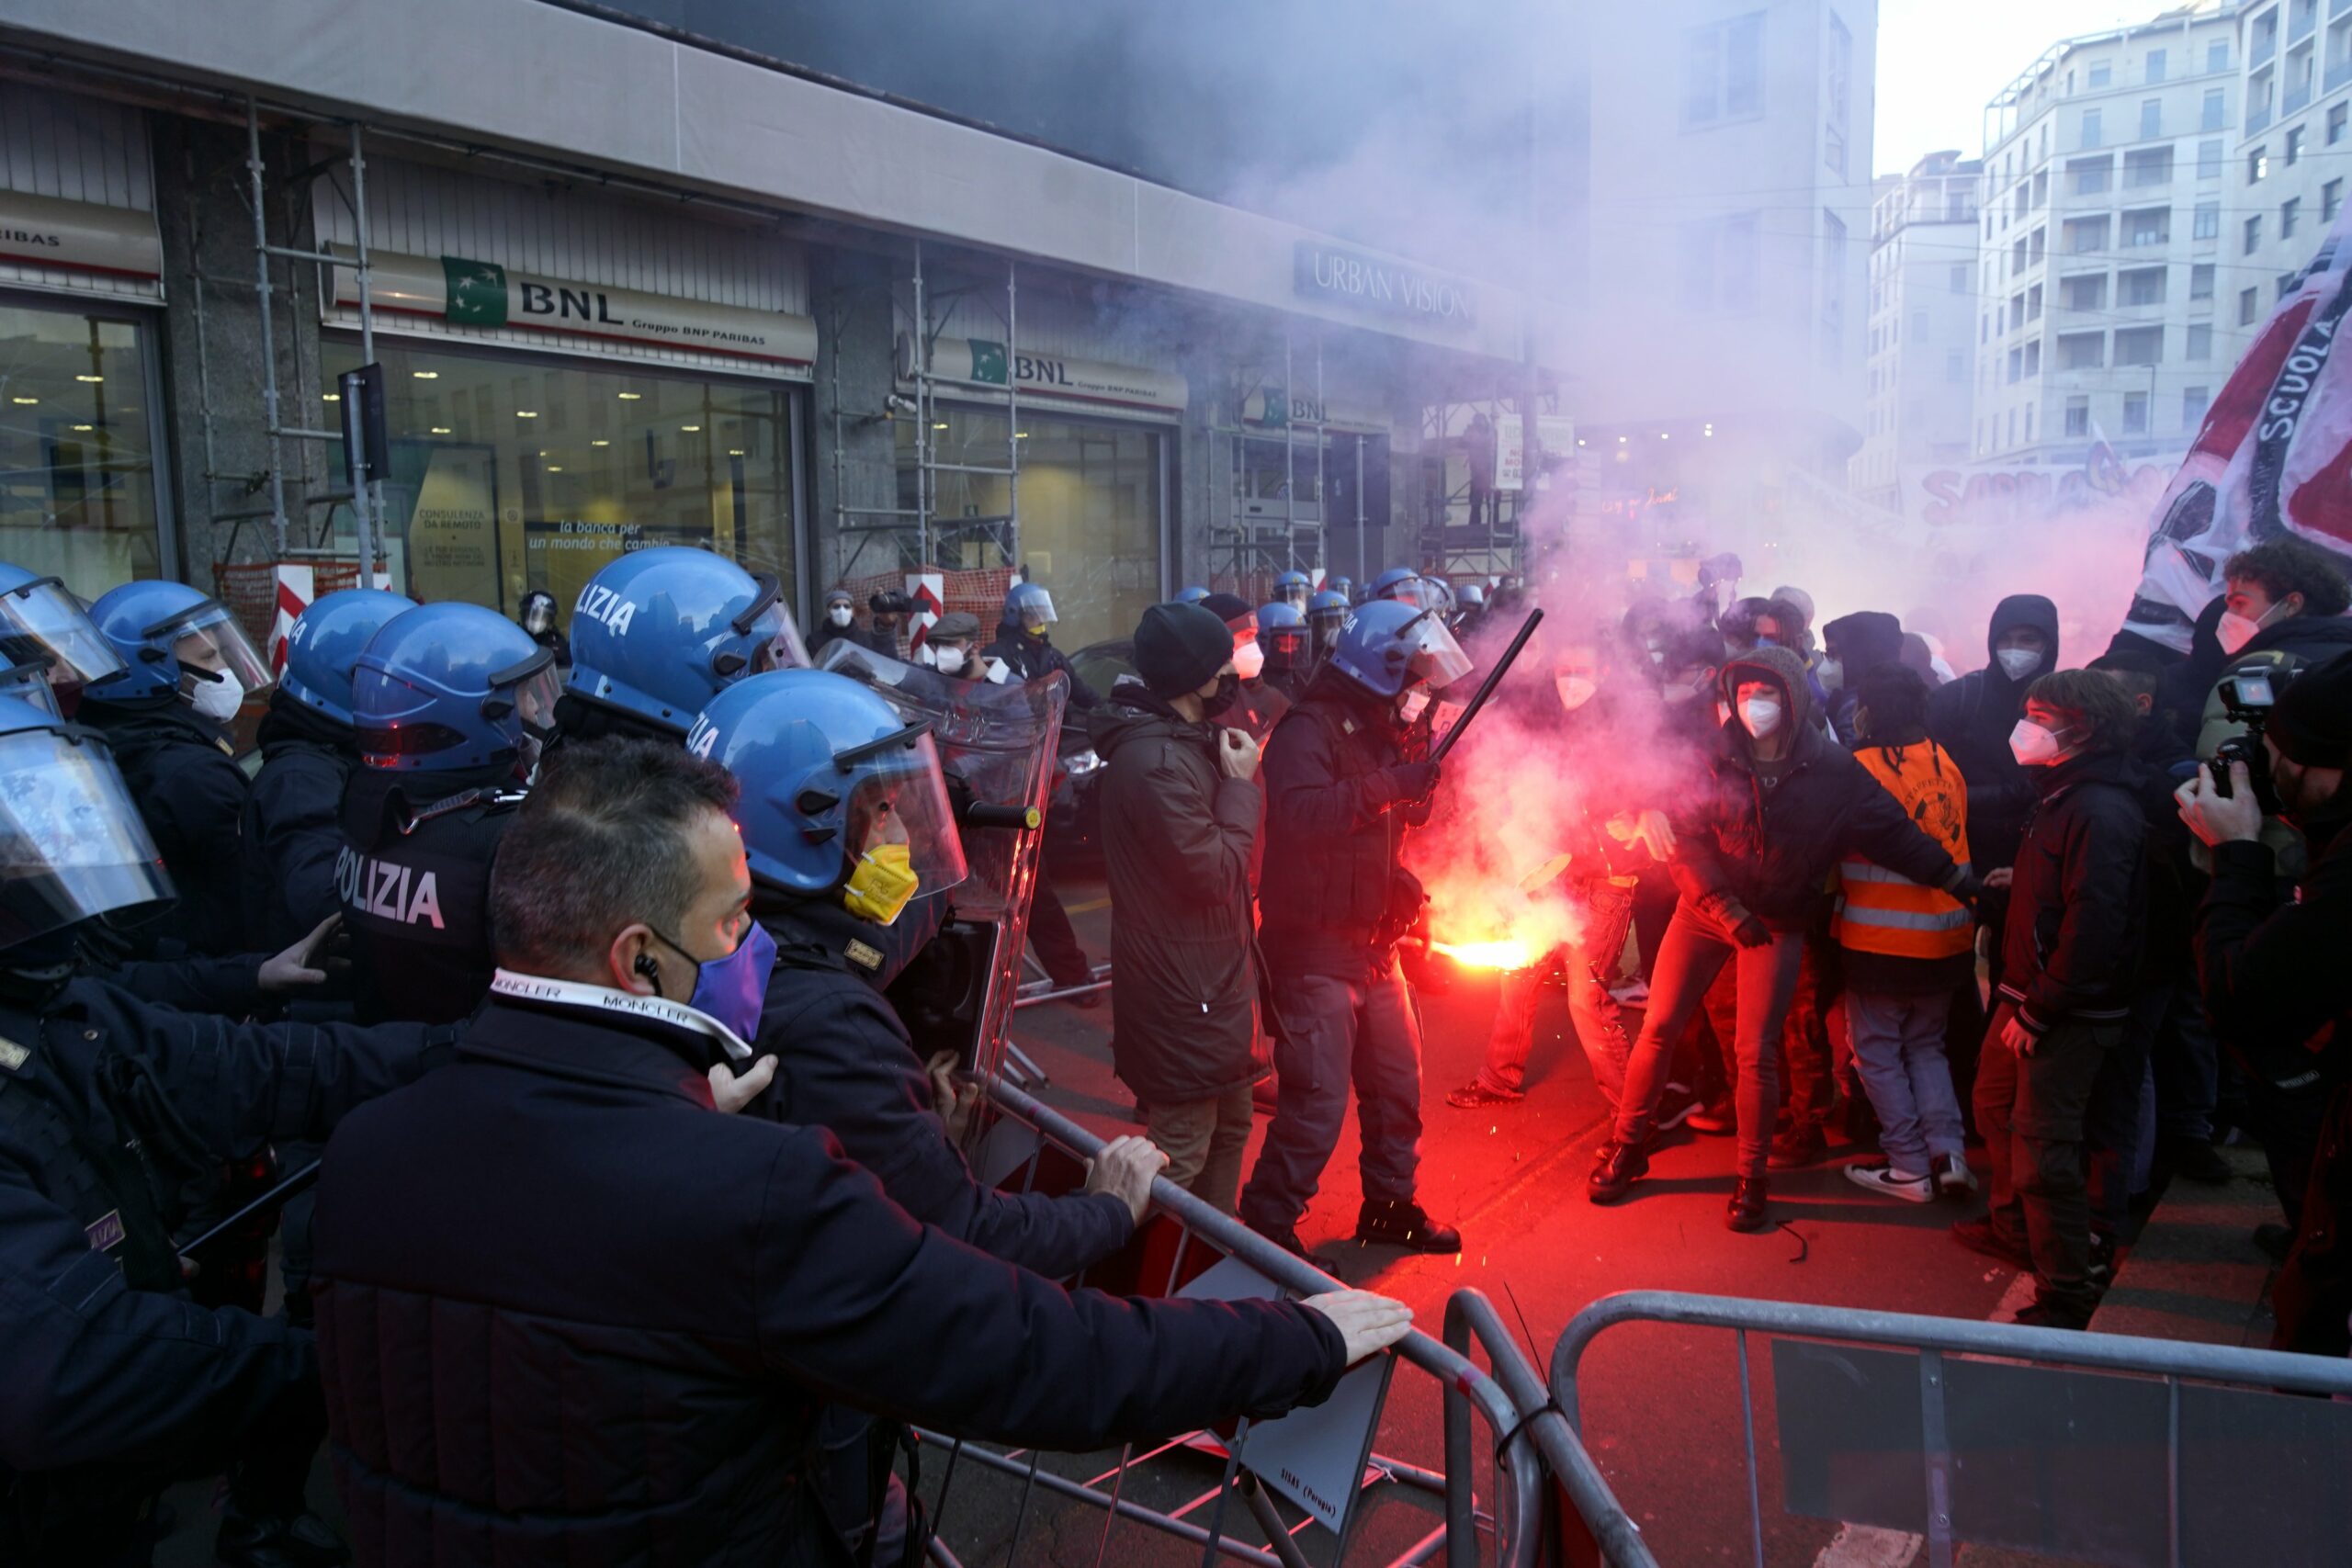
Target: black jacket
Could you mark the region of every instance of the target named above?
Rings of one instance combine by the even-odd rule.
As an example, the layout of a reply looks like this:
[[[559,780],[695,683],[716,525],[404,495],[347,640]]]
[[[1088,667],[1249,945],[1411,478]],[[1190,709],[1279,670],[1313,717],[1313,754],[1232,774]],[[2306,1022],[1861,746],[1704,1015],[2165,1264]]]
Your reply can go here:
[[[859,950],[878,954],[889,933],[845,913],[808,903],[772,904],[763,899],[753,909],[779,947],[754,1045],[779,1060],[775,1077],[754,1109],[774,1121],[824,1128],[915,1218],[999,1258],[1052,1278],[1064,1278],[1119,1249],[1132,1235],[1132,1218],[1124,1201],[1108,1194],[1054,1196],[1004,1192],[980,1184],[933,1111],[930,1083],[903,1022],[890,1005],[852,965]]]
[[[141,1506],[169,1478],[208,1471],[257,1425],[316,1409],[315,1362],[309,1337],[278,1318],[199,1306],[184,1291],[171,1238],[188,1177],[254,1154],[270,1140],[321,1138],[350,1106],[411,1080],[447,1048],[413,1025],[370,1031],[304,1025],[246,1026],[148,1004],[118,987],[85,977],[51,987],[0,977],[0,1336],[7,1394],[0,1399],[0,1562],[42,1563],[95,1560],[112,1531],[137,1529]],[[27,1527],[40,1508],[61,1509],[65,1539],[41,1547]]]
[[[486,993],[495,967],[491,952],[487,892],[498,845],[524,795],[507,767],[472,773],[393,773],[355,768],[346,787],[342,812],[343,844],[337,855],[337,892],[353,953],[352,986],[357,1015],[364,1022],[394,1018],[447,1023],[468,1016]]]
[[[2017,1004],[2018,1020],[2037,1035],[2068,1018],[2093,1022],[2117,1022],[2128,1017],[2145,942],[2145,823],[2140,801],[2141,770],[2125,755],[2101,752],[2032,770],[2040,795],[2018,852],[2003,936],[2002,997]]]
[[[2273,1083],[2289,1084],[2318,1073],[2341,1082],[2352,1055],[2352,827],[2342,810],[2325,821],[2304,825],[2312,857],[2291,901],[2282,897],[2272,852],[2262,843],[2225,843],[2215,848],[2211,883],[2197,913],[2196,951],[2206,1009],[2222,1040],[2251,1069]]]
[[[1993,649],[2004,632],[2024,626],[2041,631],[2048,642],[2046,656],[2034,676],[2061,668],[2057,615],[2052,600],[2026,593],[2005,598],[1996,605],[1987,630],[1987,666],[1933,691],[1928,701],[1928,733],[1957,762],[1968,785],[1968,839],[1972,863],[1978,874],[2013,863],[2025,822],[2038,796],[2030,771],[2017,762],[2009,746],[2009,735],[2023,714],[2025,682],[2012,682],[2001,669]]]
[[[263,762],[251,785],[243,815],[243,900],[248,942],[260,952],[276,953],[294,943],[339,908],[335,867],[342,846],[341,808],[348,776],[357,764],[353,732],[277,695],[256,735]]]
[[[1101,700],[1099,694],[1079,679],[1067,656],[1052,643],[1050,634],[1031,637],[1017,622],[1000,621],[995,640],[983,650],[983,656],[999,659],[1023,682],[1040,679],[1058,670],[1069,680],[1069,706],[1081,710],[1093,708]]]
[[[230,954],[250,950],[243,930],[244,877],[240,833],[250,785],[237,763],[226,731],[174,697],[127,704],[85,701],[79,717],[105,734],[130,793],[178,892],[178,903],[140,931],[147,941],[175,940],[196,953]]]
[[[1258,782],[1224,777],[1217,761],[1218,726],[1186,722],[1137,682],[1126,682],[1090,716],[1091,743],[1105,765],[1097,786],[1107,880],[1114,912],[1112,940],[1114,1060],[1119,1076],[1145,1100],[1163,1105],[1203,1100],[1264,1077],[1270,1064],[1260,1026],[1250,882],[1264,800]]]
[[[1792,735],[1792,748],[1775,783],[1757,764],[1746,728],[1737,716],[1724,722],[1707,772],[1668,812],[1678,837],[1670,868],[1681,897],[1734,926],[1751,914],[1777,931],[1809,931],[1830,906],[1829,875],[1848,853],[1857,853],[1916,882],[1957,892],[1968,876],[1861,763],[1821,731],[1797,654],[1766,646],[1724,664],[1719,688],[1729,702],[1740,682],[1769,678],[1784,693],[1782,728]]]
[[[1268,1416],[1327,1395],[1341,1372],[1342,1341],[1329,1321],[1290,1303],[1132,1302],[1063,1289],[916,1223],[823,1132],[708,1109],[708,1042],[652,1020],[621,1020],[493,998],[472,1025],[455,1066],[347,1119],[328,1148],[316,1206],[319,1340],[337,1480],[361,1565],[775,1565],[835,1560],[807,1495],[808,1439],[818,1407],[833,1400],[989,1440],[1080,1451],[1189,1430],[1239,1410]]]
[[[1382,958],[1396,934],[1393,914],[1419,906],[1419,886],[1400,864],[1399,854],[1409,829],[1428,820],[1429,802],[1408,800],[1397,733],[1383,704],[1358,694],[1349,680],[1333,669],[1320,672],[1267,743],[1259,776],[1266,796],[1265,840],[1280,849],[1281,863],[1259,887],[1264,956],[1276,974],[1311,973],[1355,977]]]

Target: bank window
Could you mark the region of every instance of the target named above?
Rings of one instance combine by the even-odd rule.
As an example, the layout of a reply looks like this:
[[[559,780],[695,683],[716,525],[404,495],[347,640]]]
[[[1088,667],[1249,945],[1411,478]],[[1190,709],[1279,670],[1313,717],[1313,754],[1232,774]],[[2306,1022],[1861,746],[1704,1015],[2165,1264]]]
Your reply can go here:
[[[1685,36],[1684,127],[1690,130],[1753,117],[1762,112],[1762,35],[1765,15],[1760,11],[1688,31]]]
[[[1019,541],[1023,564],[1053,594],[1057,615],[1053,638],[1068,650],[1131,634],[1145,608],[1160,600],[1165,438],[1156,427],[1137,423],[1075,417],[1023,406],[1015,437],[1019,452]],[[1012,509],[1010,484],[1001,474],[934,471],[932,563],[948,570],[1007,567],[998,542],[1001,521]],[[933,449],[937,463],[1001,469],[1008,449],[1005,411],[943,402],[933,407]],[[913,428],[903,419],[898,424],[899,505],[913,508],[918,479]],[[1315,442],[1303,431],[1296,439],[1294,483],[1314,485]],[[1273,465],[1259,461],[1252,473],[1266,478],[1281,462],[1283,445],[1278,431],[1272,441],[1245,440],[1252,449],[1271,448]],[[905,558],[877,560],[871,554],[849,577],[915,564]]]
[[[149,393],[153,347],[145,326],[134,319],[76,309],[36,306],[0,298],[0,558],[37,575],[56,575],[85,599],[133,579],[164,576],[154,403]]]
[[[423,600],[465,600],[515,613],[525,593],[544,589],[568,617],[581,588],[605,564],[631,550],[663,544],[709,548],[780,580],[788,603],[797,592],[792,424],[796,391],[784,384],[544,355],[427,348],[379,336],[378,355],[385,367],[391,462],[385,486],[385,545],[395,586]],[[360,362],[357,344],[332,338],[322,346],[326,383]],[[345,548],[355,547],[347,511],[337,517]],[[337,423],[331,404],[318,417]]]

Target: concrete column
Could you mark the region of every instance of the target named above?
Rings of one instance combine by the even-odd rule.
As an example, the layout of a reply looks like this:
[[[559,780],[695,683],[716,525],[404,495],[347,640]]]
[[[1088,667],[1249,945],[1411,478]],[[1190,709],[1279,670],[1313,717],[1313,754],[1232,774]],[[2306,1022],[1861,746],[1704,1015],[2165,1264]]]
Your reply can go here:
[[[903,563],[901,538],[912,549],[911,520],[843,512],[842,508],[894,508],[899,505],[895,427],[885,405],[894,385],[892,288],[898,273],[888,257],[872,253],[817,247],[809,254],[811,294],[819,324],[820,344],[812,389],[809,454],[813,514],[808,524],[813,575],[808,589],[812,609],[826,589],[845,577],[895,569]],[[897,524],[909,525],[906,535],[870,531]]]

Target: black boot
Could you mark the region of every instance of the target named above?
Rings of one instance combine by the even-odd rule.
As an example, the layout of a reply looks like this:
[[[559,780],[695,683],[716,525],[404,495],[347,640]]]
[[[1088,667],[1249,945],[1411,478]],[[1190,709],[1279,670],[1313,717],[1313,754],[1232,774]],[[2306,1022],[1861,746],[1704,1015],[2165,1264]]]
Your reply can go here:
[[[1649,1163],[1647,1154],[1643,1148],[1612,1139],[1602,1146],[1588,1183],[1589,1201],[1598,1204],[1613,1204],[1624,1197],[1635,1180],[1646,1174]]]
[[[350,1562],[349,1551],[323,1520],[307,1512],[287,1517],[267,1517],[246,1514],[233,1504],[225,1509],[215,1542],[215,1556],[223,1568],[336,1568]]]
[[[1437,1254],[1459,1252],[1461,1242],[1459,1231],[1435,1223],[1416,1201],[1364,1200],[1354,1236],[1361,1243],[1395,1246],[1416,1251]]]
[[[1729,1229],[1739,1232],[1757,1232],[1769,1228],[1767,1180],[1762,1177],[1743,1177],[1738,1179],[1726,1208],[1724,1223]]]

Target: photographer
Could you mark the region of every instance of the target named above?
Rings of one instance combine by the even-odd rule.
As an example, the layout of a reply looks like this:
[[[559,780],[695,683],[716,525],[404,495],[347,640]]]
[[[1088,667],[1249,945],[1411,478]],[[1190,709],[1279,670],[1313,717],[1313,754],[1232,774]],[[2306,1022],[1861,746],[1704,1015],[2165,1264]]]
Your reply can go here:
[[[2294,1247],[2274,1292],[2278,1348],[2341,1356],[2352,1348],[2346,1318],[2352,1306],[2352,1263],[2337,1235],[2336,1215],[2352,1208],[2352,1159],[2346,1151],[2352,1108],[2344,1092],[2344,1043],[2352,1036],[2352,802],[2342,786],[2352,753],[2352,654],[2297,674],[2279,689],[2259,743],[2278,812],[2303,833],[2311,861],[2289,898],[2282,890],[2272,851],[2260,840],[2264,802],[2256,768],[2231,761],[2225,789],[2209,767],[2177,792],[2181,818],[2213,852],[2213,879],[2197,917],[2196,947],[2205,1004],[2222,1040],[2244,1064],[2277,1190],[2297,1224]]]

